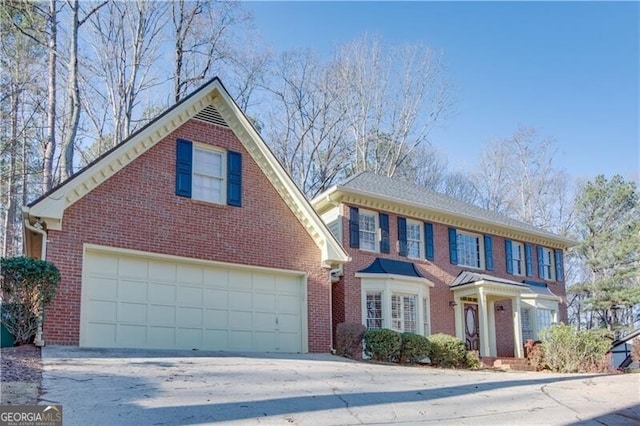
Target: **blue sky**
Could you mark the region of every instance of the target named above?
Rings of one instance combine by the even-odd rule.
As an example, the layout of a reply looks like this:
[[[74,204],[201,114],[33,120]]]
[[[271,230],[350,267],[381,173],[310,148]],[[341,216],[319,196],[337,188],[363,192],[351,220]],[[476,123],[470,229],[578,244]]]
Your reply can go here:
[[[575,178],[589,179],[598,174],[621,174],[627,179],[640,180],[640,72],[639,39],[640,3],[635,2],[247,2],[244,7],[253,13],[256,27],[264,42],[278,52],[293,48],[309,48],[328,55],[335,45],[350,41],[365,33],[380,35],[386,43],[396,44],[422,42],[442,52],[448,67],[448,75],[459,92],[456,113],[431,134],[431,141],[447,158],[452,168],[462,168],[473,163],[487,140],[510,136],[519,125],[537,128],[542,135],[555,138],[559,150],[557,165],[562,166]]]

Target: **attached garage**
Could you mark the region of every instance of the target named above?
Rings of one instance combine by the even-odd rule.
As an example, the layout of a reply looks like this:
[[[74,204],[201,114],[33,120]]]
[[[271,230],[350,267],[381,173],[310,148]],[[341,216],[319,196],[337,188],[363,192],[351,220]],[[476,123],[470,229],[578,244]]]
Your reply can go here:
[[[306,275],[302,272],[250,267],[242,265],[216,263],[94,246],[85,246],[83,266],[81,310],[80,347],[110,347],[211,350],[263,352],[308,352],[307,329]]]

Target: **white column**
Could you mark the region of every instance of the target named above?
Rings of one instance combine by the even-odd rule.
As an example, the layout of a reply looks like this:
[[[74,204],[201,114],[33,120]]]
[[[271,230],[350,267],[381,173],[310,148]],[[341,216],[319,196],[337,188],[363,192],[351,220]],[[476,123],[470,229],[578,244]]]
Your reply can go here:
[[[489,329],[488,325],[487,304],[487,299],[485,293],[481,287],[478,291],[478,313],[480,325],[479,329],[480,347],[480,356],[490,356],[491,353],[489,341]]]
[[[459,297],[455,296],[454,300],[455,304],[454,309],[454,320],[456,337],[465,342],[465,333],[464,329],[465,325],[463,306],[462,302]]]
[[[491,300],[488,304],[488,316],[489,332],[490,356],[497,357],[497,344],[496,337],[495,305],[495,301]]]
[[[516,296],[512,301],[513,322],[514,332],[514,356],[518,358],[524,358],[524,353],[522,335],[521,312],[520,313],[521,305],[521,300],[520,296]]]

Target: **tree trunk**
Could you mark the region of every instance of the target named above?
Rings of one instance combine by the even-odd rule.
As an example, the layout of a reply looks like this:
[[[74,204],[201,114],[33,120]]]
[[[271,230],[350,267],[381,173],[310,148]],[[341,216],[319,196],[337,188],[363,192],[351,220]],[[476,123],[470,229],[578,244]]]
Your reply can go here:
[[[45,194],[53,185],[53,164],[56,148],[56,135],[55,131],[56,115],[56,109],[57,47],[57,21],[56,0],[50,0],[49,7],[49,14],[48,55],[48,87],[47,124],[47,137],[44,149],[42,185],[42,190]]]
[[[17,194],[16,188],[17,178],[16,167],[18,123],[18,112],[19,96],[18,87],[12,85],[9,96],[11,106],[9,152],[9,167],[7,177],[7,191],[4,222],[4,238],[3,257],[9,257],[17,254],[16,245],[17,227],[15,222],[16,220]]]
[[[71,27],[71,42],[69,55],[69,70],[67,104],[66,112],[68,114],[65,127],[66,131],[63,144],[63,148],[64,158],[62,170],[62,179],[65,180],[69,178],[73,175],[73,162],[75,147],[75,140],[79,121],[81,104],[80,103],[78,77],[78,42],[79,20],[79,0],[73,0],[71,3],[72,18]]]

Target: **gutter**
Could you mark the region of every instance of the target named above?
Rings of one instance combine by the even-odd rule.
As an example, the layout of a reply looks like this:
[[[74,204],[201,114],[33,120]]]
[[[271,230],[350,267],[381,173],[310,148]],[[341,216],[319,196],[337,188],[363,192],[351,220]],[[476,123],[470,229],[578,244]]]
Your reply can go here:
[[[25,234],[27,229],[33,232],[40,234],[42,238],[41,254],[40,259],[46,262],[47,246],[47,242],[48,236],[46,230],[43,228],[41,219],[39,217],[33,226],[29,220],[29,207],[23,207],[23,216],[24,218]],[[39,309],[37,321],[37,330],[34,344],[39,347],[45,346],[45,343],[43,339],[43,310],[41,305]]]

